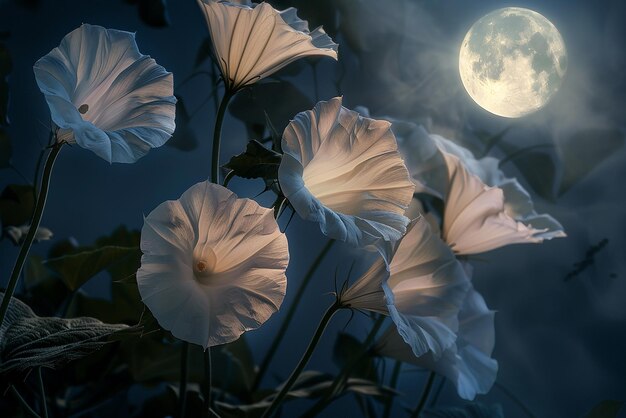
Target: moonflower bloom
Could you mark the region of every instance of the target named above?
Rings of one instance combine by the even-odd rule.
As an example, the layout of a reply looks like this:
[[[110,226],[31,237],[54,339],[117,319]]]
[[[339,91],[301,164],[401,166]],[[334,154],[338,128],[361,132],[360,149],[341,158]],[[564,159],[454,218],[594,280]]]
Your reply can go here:
[[[395,137],[391,131],[389,122],[361,117],[358,113],[342,107],[342,97],[337,97],[329,101],[318,103],[313,110],[298,113],[285,130],[282,139],[283,156],[278,172],[280,187],[294,209],[303,219],[319,223],[322,232],[329,237],[360,247],[374,247],[389,261],[393,245],[405,232],[409,220],[403,215],[413,195],[414,187],[409,178],[408,172],[398,152]]]
[[[511,244],[520,243],[538,243],[557,237],[564,237],[563,227],[553,218],[546,214],[538,214],[529,195],[515,179],[506,178],[498,166],[499,162],[496,158],[487,157],[477,160],[470,151],[440,136],[427,133],[422,127],[408,123],[395,122],[393,129],[398,135],[399,150],[405,158],[412,178],[416,186],[416,192],[426,193],[443,199],[445,204],[442,232],[444,239],[457,254],[476,254]]]
[[[209,28],[213,53],[228,89],[234,91],[240,89],[274,73],[295,60],[308,56],[328,56],[337,60],[337,46],[320,26],[310,32],[306,21],[299,19],[294,8],[289,8],[283,11],[276,10],[266,2],[256,5],[249,3],[212,0],[197,0],[204,14]]]
[[[170,138],[175,128],[175,98],[173,94],[173,76],[149,57],[139,52],[133,33],[84,24],[63,38],[59,46],[35,63],[34,70],[37,83],[49,106],[52,120],[57,128],[57,140],[77,144],[92,151],[108,162],[132,163],[147,153],[149,149],[161,146]]]
[[[251,199],[241,199],[224,187],[206,181],[192,186],[177,200],[163,202],[145,218],[141,239],[142,260],[137,275],[137,282],[142,299],[163,328],[182,340],[205,347],[209,347],[234,341],[245,331],[257,328],[279,309],[286,291],[286,269],[289,257],[286,236],[281,233],[270,209],[263,208]]]
[[[453,346],[456,338],[455,329],[450,323],[454,323],[459,310],[463,302],[470,283],[463,268],[447,245],[433,232],[425,219],[421,217],[412,222],[406,235],[402,238],[392,259],[388,271],[383,259],[378,259],[365,274],[340,296],[343,306],[377,312],[390,315],[407,347],[411,348],[415,356],[420,356],[430,351],[437,359],[447,349]]]
[[[481,295],[474,290],[470,290],[458,315],[458,320],[447,322],[450,327],[456,330],[458,336],[455,344],[445,350],[441,358],[436,358],[435,353],[429,352],[416,358],[410,346],[406,344],[394,327],[390,327],[375,345],[374,351],[379,355],[393,358],[431,370],[450,379],[455,385],[460,397],[467,400],[473,400],[477,394],[487,394],[496,380],[498,368],[498,362],[491,358],[495,342],[494,316],[495,312],[488,309]],[[438,321],[438,327],[443,322]]]

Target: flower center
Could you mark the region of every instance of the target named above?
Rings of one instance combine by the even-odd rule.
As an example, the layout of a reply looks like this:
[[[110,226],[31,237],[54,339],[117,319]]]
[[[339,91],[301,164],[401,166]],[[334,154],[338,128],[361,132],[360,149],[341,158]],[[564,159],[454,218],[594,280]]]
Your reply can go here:
[[[87,104],[82,104],[78,109],[78,110],[81,114],[85,114],[87,113],[89,109],[89,105]]]
[[[209,248],[203,248],[201,253],[196,253],[194,257],[193,264],[195,279],[205,284],[209,278],[215,273],[216,267],[216,261],[217,261],[215,253]]]

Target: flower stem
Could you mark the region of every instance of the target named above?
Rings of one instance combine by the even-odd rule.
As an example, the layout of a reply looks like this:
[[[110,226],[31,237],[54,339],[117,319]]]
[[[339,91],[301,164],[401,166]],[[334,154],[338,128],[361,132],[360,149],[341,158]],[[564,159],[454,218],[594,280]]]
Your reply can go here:
[[[399,376],[402,366],[402,362],[396,359],[390,380],[389,387],[395,390]],[[390,397],[385,400],[383,418],[389,418],[391,412],[392,402],[392,398]]]
[[[267,418],[271,417],[294,384],[311,357],[325,329],[333,315],[340,309],[340,305],[335,303],[329,307],[319,323],[314,335],[311,340],[306,350],[295,369],[294,369],[289,378],[263,415],[262,418]]]
[[[339,394],[348,380],[351,373],[357,365],[363,358],[374,339],[385,319],[385,316],[380,315],[374,324],[372,328],[361,346],[361,350],[353,354],[350,361],[346,364],[340,372],[335,378],[333,383],[324,396],[300,418],[310,418],[316,416],[326,408],[335,397],[335,396]]]
[[[48,412],[46,398],[45,390],[43,380],[41,367],[37,367],[37,375],[40,393],[42,400],[41,398],[42,406],[43,418],[48,418]]]
[[[0,306],[0,326],[1,326],[9,306],[10,301],[14,292],[29,251],[39,226],[44,211],[53,165],[64,143],[55,143],[52,147],[45,164],[41,185],[37,199],[33,217],[26,237],[22,245],[15,264]]]
[[[187,391],[188,367],[189,343],[185,341],[183,343],[181,357],[181,368],[179,390],[179,418],[184,418],[185,414],[186,406]]]
[[[204,386],[204,400],[203,417],[211,417],[211,392],[212,382],[211,359],[211,349],[209,346],[204,352],[205,379]]]
[[[14,386],[10,386],[10,388],[9,388],[11,392],[16,398],[19,402],[24,410],[31,416],[35,418],[41,418],[28,404],[20,394]]]
[[[211,176],[211,182],[218,184],[220,183],[219,174],[220,146],[222,126],[225,114],[229,101],[233,97],[233,93],[227,88],[224,93],[218,109],[215,123],[213,139],[212,157]]]
[[[422,411],[425,405],[428,398],[434,382],[436,376],[435,372],[430,372],[428,379],[421,396],[417,406],[409,418],[418,418]]]
[[[332,247],[335,241],[330,239],[309,268],[300,285],[289,308],[278,332],[266,353],[262,361],[252,386],[252,391],[256,390],[260,384],[262,379],[268,368],[288,328],[303,295],[316,270]]]

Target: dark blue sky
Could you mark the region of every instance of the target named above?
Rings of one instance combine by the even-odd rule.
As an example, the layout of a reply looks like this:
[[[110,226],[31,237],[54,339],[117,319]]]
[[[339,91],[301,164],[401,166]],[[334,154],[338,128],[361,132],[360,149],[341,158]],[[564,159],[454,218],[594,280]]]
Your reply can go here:
[[[550,213],[563,224],[569,237],[540,245],[514,246],[492,252],[475,261],[474,283],[492,309],[497,309],[495,358],[501,363],[498,381],[515,393],[540,417],[580,417],[601,399],[626,399],[626,258],[626,219],[623,180],[626,176],[626,149],[617,146],[586,175],[585,163],[611,132],[625,133],[626,8],[621,1],[523,1],[519,2],[430,0],[358,1],[340,0],[341,21],[357,28],[351,41],[339,36],[341,65],[325,58],[317,67],[320,100],[336,96],[335,80],[345,71],[341,87],[345,106],[367,105],[373,115],[385,115],[428,123],[429,129],[477,148],[476,130],[495,132],[510,126],[505,142],[515,148],[548,142],[555,145],[556,178],[544,177],[544,169],[529,161],[524,168],[508,162],[502,169],[529,185],[552,182],[556,191],[567,169],[578,181],[559,197],[550,192],[534,199],[539,210]],[[15,165],[28,174],[33,172],[40,146],[47,138],[48,110],[34,80],[32,64],[58,44],[64,35],[84,22],[137,32],[138,47],[181,80],[192,72],[198,49],[208,31],[194,1],[170,1],[171,27],[152,29],[141,22],[134,6],[119,0],[41,0],[39,8],[25,9],[5,0],[0,7],[0,31],[11,31],[7,44],[13,56],[10,115]],[[208,177],[214,107],[210,102],[199,110],[191,125],[200,143],[193,152],[183,152],[167,146],[154,150],[134,165],[113,165],[76,146],[64,149],[56,165],[43,225],[53,230],[56,238],[73,237],[85,245],[121,224],[140,229],[143,216],[164,200],[176,198],[191,185]],[[473,22],[493,9],[508,6],[528,7],[548,17],[560,31],[568,48],[569,64],[565,82],[553,101],[536,114],[513,121],[490,115],[474,104],[464,91],[457,72],[458,45]],[[332,299],[321,294],[331,291],[335,265],[346,271],[354,251],[341,246],[323,265],[296,316],[296,323],[273,368],[285,375],[296,362],[317,322]],[[316,226],[295,217],[287,232],[291,251],[287,305],[301,276],[325,240]],[[229,114],[224,130],[222,156],[229,156],[242,151],[248,139],[244,126]],[[309,367],[332,371],[329,359],[335,333],[343,328],[346,317],[335,319]],[[203,101],[212,88],[208,78],[199,77],[178,92],[192,110]],[[590,247],[606,237],[610,243],[597,254],[594,265],[567,283],[562,279]],[[280,312],[259,330],[246,335],[259,359],[282,318]],[[8,276],[17,250],[5,240],[0,243],[0,277]],[[523,417],[523,413],[496,388],[482,401],[503,403],[506,417]],[[314,101],[311,67],[304,65],[302,72],[291,80]],[[402,378],[402,389],[414,397],[421,389],[423,375],[410,372]],[[253,197],[264,187],[258,182],[234,180],[232,186],[239,195]],[[369,46],[360,63],[344,44],[360,41]],[[362,338],[366,332],[366,323],[357,318],[347,329]],[[6,169],[0,172],[0,187],[21,179]],[[458,402],[451,385],[447,385],[441,402]],[[356,407],[347,399],[337,403],[335,411]],[[586,141],[571,142],[579,132],[586,132]],[[258,200],[264,205],[272,204],[269,194]],[[493,156],[505,156],[504,148],[495,148]],[[43,254],[46,244],[39,244],[32,250]],[[98,292],[99,283],[89,283],[88,290]]]

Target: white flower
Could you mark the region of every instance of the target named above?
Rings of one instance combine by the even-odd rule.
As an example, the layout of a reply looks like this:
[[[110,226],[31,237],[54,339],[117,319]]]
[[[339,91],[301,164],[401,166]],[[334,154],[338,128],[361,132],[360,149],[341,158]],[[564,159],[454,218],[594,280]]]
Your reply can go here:
[[[393,245],[404,233],[409,220],[403,214],[412,198],[414,187],[409,178],[408,172],[398,152],[395,137],[391,131],[389,122],[361,117],[358,113],[343,107],[341,96],[326,102],[319,102],[313,110],[299,113],[284,131],[282,142],[283,155],[278,174],[281,189],[295,210],[302,218],[319,223],[323,233],[329,237],[360,247],[374,247],[389,261]]]
[[[441,358],[436,358],[432,351],[417,358],[410,346],[406,344],[397,331],[395,327],[390,327],[375,345],[375,352],[380,355],[393,358],[432,370],[450,379],[455,385],[459,396],[464,399],[473,400],[477,394],[487,394],[496,380],[498,368],[498,362],[491,358],[495,342],[494,316],[495,312],[488,309],[481,295],[472,289],[467,295],[456,321],[448,321],[448,326],[457,331],[457,336],[456,344],[445,350]],[[442,321],[437,321],[437,325],[441,327]]]
[[[462,304],[470,284],[463,268],[447,245],[441,240],[437,234],[433,234],[427,221],[421,217],[412,222],[407,233],[400,242],[389,266],[389,272],[380,258],[363,276],[340,296],[343,306],[389,314],[395,323],[398,331],[406,343],[413,351],[416,357],[430,351],[437,357],[454,344],[456,337],[454,328],[443,321],[454,321]]]
[[[226,188],[205,181],[192,186],[177,200],[163,202],[146,217],[141,236],[142,264],[137,273],[137,282],[142,299],[163,328],[182,340],[208,347],[233,341],[246,331],[257,328],[279,309],[286,291],[286,269],[289,257],[286,237],[280,231],[273,217],[273,211],[262,207],[252,200],[240,199]]]
[[[416,192],[428,193],[444,200],[445,206],[442,233],[445,240],[457,254],[476,254],[514,243],[539,243],[547,239],[566,236],[562,226],[553,218],[546,214],[539,214],[535,211],[531,197],[515,179],[506,178],[498,167],[499,161],[489,156],[478,161],[470,151],[440,136],[428,133],[420,126],[409,123],[395,122],[393,128],[398,135],[399,148],[407,163],[407,166],[416,185]]]
[[[37,83],[49,106],[52,120],[58,128],[57,137],[59,141],[74,142],[92,151],[109,162],[132,163],[147,153],[149,149],[161,146],[168,140],[174,131],[175,106],[176,100],[173,94],[173,76],[149,57],[140,53],[132,33],[84,24],[63,38],[60,45],[35,63],[34,70]]]
[[[14,226],[7,226],[4,230],[5,233],[11,240],[15,245],[21,245],[26,237],[30,229],[29,225],[23,225],[18,227]],[[50,229],[40,226],[37,230],[34,239],[35,242],[45,241],[49,240],[53,237],[53,233]]]
[[[264,2],[258,5],[251,5],[225,1],[211,0],[197,0],[205,16],[211,36],[213,52],[227,87],[233,92],[272,74],[297,59],[308,56],[328,56],[337,59],[337,46],[321,27],[309,32],[308,23],[298,18],[294,8],[289,8],[283,11],[276,10],[270,5]]]

